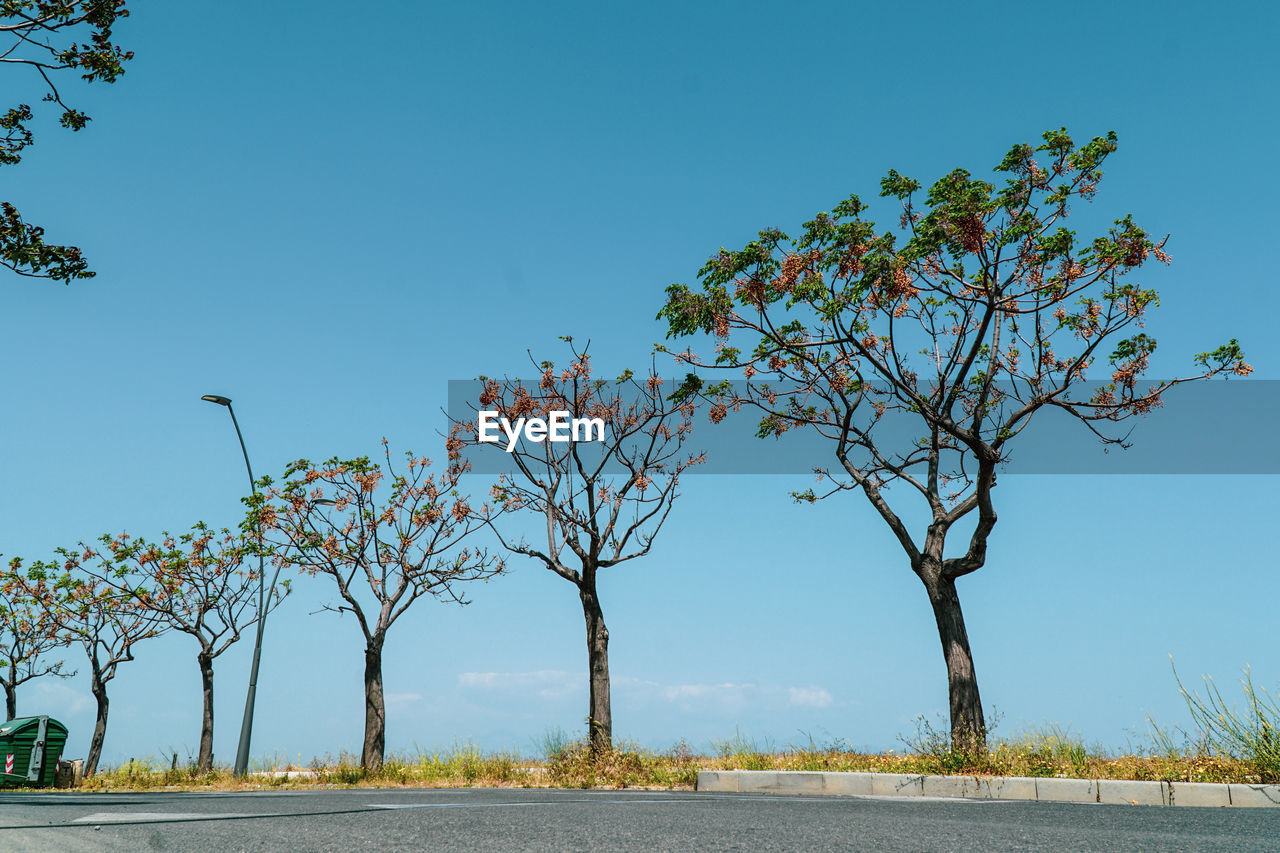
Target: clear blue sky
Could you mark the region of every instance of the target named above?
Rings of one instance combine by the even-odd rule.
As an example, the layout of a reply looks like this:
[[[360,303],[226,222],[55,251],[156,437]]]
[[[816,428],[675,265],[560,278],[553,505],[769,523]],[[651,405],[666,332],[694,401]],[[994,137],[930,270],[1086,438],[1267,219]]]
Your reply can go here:
[[[653,318],[668,282],[688,281],[716,248],[741,245],[765,225],[789,229],[855,191],[872,198],[888,168],[929,181],[957,165],[984,172],[1012,145],[1062,125],[1081,138],[1116,130],[1121,143],[1093,209],[1108,218],[1131,211],[1147,229],[1169,234],[1174,264],[1146,276],[1163,298],[1148,327],[1160,342],[1156,374],[1188,369],[1191,354],[1238,336],[1260,378],[1277,379],[1274,162],[1277,11],[1262,2],[1209,12],[1191,4],[1008,4],[652,3],[615,10],[588,3],[380,4],[377,18],[348,4],[311,2],[137,5],[117,34],[138,56],[118,85],[62,88],[94,121],[77,136],[46,123],[23,165],[4,169],[3,196],[57,238],[80,244],[100,275],[70,286],[3,276],[4,417],[0,419],[0,553],[36,558],[58,545],[122,530],[149,537],[199,520],[234,525],[246,483],[229,418],[199,395],[233,397],[257,472],[277,474],[293,458],[376,453],[379,441],[436,455],[447,380],[523,371],[527,355],[560,358],[559,334],[590,338],[598,367],[642,366],[664,330]],[[652,555],[604,577],[601,594],[612,637],[615,732],[652,746],[744,735],[782,745],[816,737],[887,750],[917,715],[945,712],[945,675],[927,599],[888,532],[859,499],[796,507],[785,496],[806,477],[695,476]],[[998,734],[1053,720],[1115,747],[1143,731],[1145,717],[1184,722],[1167,656],[1188,680],[1211,672],[1228,691],[1245,663],[1269,689],[1280,679],[1276,626],[1275,477],[1021,477],[1001,481],[988,566],[960,583],[984,701],[1004,715]],[[582,615],[572,586],[518,560],[511,575],[475,589],[465,610],[424,600],[392,632],[386,657],[389,749],[465,742],[527,750],[550,727],[577,734],[587,709]],[[359,747],[362,644],[355,624],[313,610],[333,596],[307,581],[268,625],[253,753],[298,758]],[[201,707],[193,640],[179,635],[142,645],[114,683],[105,761],[196,750]],[[19,711],[52,713],[71,727],[70,755],[84,755],[93,721],[86,678],[26,686]],[[250,653],[248,642],[218,661],[216,757],[233,758]],[[6,71],[3,101],[38,100],[37,79]]]

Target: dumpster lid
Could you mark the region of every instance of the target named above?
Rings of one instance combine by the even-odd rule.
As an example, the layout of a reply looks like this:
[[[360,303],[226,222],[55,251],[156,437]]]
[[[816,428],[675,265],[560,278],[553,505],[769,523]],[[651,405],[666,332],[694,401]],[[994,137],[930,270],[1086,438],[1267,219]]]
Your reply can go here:
[[[0,737],[8,736],[29,728],[37,728],[43,715],[39,715],[12,719],[0,725]],[[64,724],[50,717],[44,716],[48,720],[47,729],[57,728],[65,734],[67,730]]]

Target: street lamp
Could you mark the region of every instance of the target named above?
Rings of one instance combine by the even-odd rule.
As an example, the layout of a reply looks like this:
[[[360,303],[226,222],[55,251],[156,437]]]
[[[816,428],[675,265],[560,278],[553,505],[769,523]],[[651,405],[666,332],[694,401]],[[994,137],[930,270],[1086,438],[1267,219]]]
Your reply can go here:
[[[254,649],[245,707],[234,769],[235,777],[246,776],[253,721],[257,682],[266,612],[266,604],[264,559],[260,526],[259,531],[259,606]],[[230,414],[240,443],[253,494],[257,495],[256,486],[244,441],[229,398],[218,395],[203,395],[200,399],[226,407]],[[271,585],[273,593],[279,572],[278,566]]]

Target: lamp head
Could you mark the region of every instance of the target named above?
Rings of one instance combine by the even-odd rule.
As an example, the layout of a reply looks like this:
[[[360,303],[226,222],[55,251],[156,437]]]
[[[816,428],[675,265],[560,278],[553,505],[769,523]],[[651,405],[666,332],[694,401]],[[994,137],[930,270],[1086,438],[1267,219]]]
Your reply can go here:
[[[220,395],[203,395],[200,399],[223,406],[230,406],[231,402],[231,399]]]

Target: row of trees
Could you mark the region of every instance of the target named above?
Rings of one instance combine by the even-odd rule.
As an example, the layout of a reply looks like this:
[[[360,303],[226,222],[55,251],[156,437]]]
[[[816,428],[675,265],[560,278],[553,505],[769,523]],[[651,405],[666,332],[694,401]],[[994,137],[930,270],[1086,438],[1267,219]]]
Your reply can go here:
[[[365,726],[361,765],[372,769],[382,764],[386,736],[382,660],[389,630],[413,602],[427,594],[463,605],[462,583],[488,579],[504,571],[504,561],[484,548],[463,543],[482,529],[492,532],[502,552],[528,557],[574,586],[583,609],[589,679],[588,736],[593,749],[608,749],[612,735],[608,633],[598,585],[600,572],[648,553],[678,494],[679,476],[703,457],[683,450],[692,425],[694,403],[666,400],[656,370],[641,379],[629,372],[609,381],[592,374],[588,352],[566,337],[570,362],[559,372],[552,362],[534,363],[541,375],[535,386],[513,379],[484,379],[475,406],[514,421],[565,410],[605,421],[604,439],[588,443],[520,442],[510,454],[513,473],[501,476],[484,504],[473,507],[459,487],[470,466],[464,453],[482,447],[505,452],[478,440],[475,420],[454,421],[446,443],[447,464],[440,474],[430,474],[430,462],[406,452],[403,464],[395,465],[384,440],[384,465],[375,465],[367,458],[312,463],[304,458],[290,465],[281,486],[264,477],[259,494],[251,499],[246,529],[260,530],[276,566],[290,565],[307,574],[327,576],[335,585],[340,602],[328,609],[353,616],[364,640]],[[546,537],[536,542],[515,534],[517,512],[539,518]]]
[[[591,742],[605,746],[611,735],[607,632],[597,583],[600,571],[645,554],[672,507],[680,473],[702,460],[683,451],[696,401],[706,403],[712,422],[741,410],[758,412],[761,439],[805,429],[828,439],[833,463],[816,468],[821,487],[793,494],[808,503],[849,492],[862,494],[896,537],[934,612],[948,678],[953,745],[982,747],[986,726],[956,581],[982,567],[997,519],[992,492],[1015,439],[1042,409],[1062,409],[1107,442],[1122,443],[1104,427],[1151,411],[1178,382],[1251,372],[1236,341],[1196,356],[1193,376],[1142,385],[1157,340],[1145,331],[1145,316],[1159,297],[1135,278],[1150,259],[1167,262],[1164,245],[1125,215],[1103,235],[1085,242],[1064,225],[1074,201],[1092,201],[1117,142],[1114,133],[1078,145],[1063,130],[1046,132],[1040,145],[1016,144],[994,169],[1005,181],[998,187],[957,168],[921,194],[921,184],[891,170],[880,191],[900,204],[897,229],[878,230],[857,195],[803,224],[799,239],[770,228],[739,250],[720,249],[700,270],[700,289],[674,283],[658,315],[670,337],[709,335],[715,352],[672,351],[692,372],[670,400],[652,375],[624,400],[616,386],[637,383],[626,373],[613,385],[591,375],[586,352],[575,350],[565,371],[543,362],[536,389],[511,380],[488,381],[477,403],[513,418],[563,410],[607,420],[610,435],[588,455],[577,444],[520,446],[512,455],[516,471],[493,488],[492,502],[475,511],[458,491],[463,451],[476,444],[474,423],[456,423],[449,439],[447,470],[432,476],[425,460],[409,456],[401,469],[360,459],[294,463],[278,488],[266,480],[241,534],[196,528],[153,544],[117,535],[26,566],[16,559],[0,583],[0,667],[9,717],[16,713],[16,688],[36,677],[69,675],[49,654],[62,645],[79,642],[86,650],[99,714],[88,765],[95,767],[108,717],[106,686],[140,640],[174,629],[196,637],[204,695],[200,765],[211,763],[213,660],[263,615],[252,592],[261,579],[240,566],[250,549],[269,546],[275,563],[333,579],[341,602],[332,609],[355,616],[365,643],[365,766],[380,764],[384,738],[381,662],[388,631],[412,602],[428,594],[463,602],[460,584],[498,574],[502,561],[462,541],[483,527],[493,530],[503,550],[530,558],[575,586],[582,604],[588,645]],[[89,82],[116,82],[132,54],[114,41],[113,28],[129,14],[124,0],[0,0],[0,63],[31,76],[65,128],[81,131],[90,117],[65,103],[54,78],[70,72]],[[93,276],[78,248],[52,244],[7,201],[0,203],[0,264],[19,274],[69,282]],[[33,141],[31,105],[17,102],[0,111],[0,166],[16,165]],[[499,519],[520,509],[545,517],[546,542],[512,538]],[[895,451],[883,424],[893,415],[907,415],[916,426],[911,450]],[[903,508],[920,501],[927,521],[913,532]],[[739,373],[743,382],[708,381],[699,371]],[[391,494],[380,502],[374,494],[385,479]],[[1091,369],[1104,378],[1086,386]],[[280,602],[275,589],[264,610]]]
[[[494,530],[503,549],[532,557],[576,587],[584,610],[591,672],[590,735],[594,747],[608,744],[611,734],[607,631],[597,585],[599,571],[646,554],[675,497],[678,473],[698,459],[677,457],[693,407],[661,400],[657,378],[643,386],[639,403],[603,393],[606,383],[590,376],[586,352],[574,351],[571,366],[558,379],[545,364],[540,394],[529,395],[516,381],[487,384],[485,405],[525,414],[586,407],[609,415],[608,451],[589,465],[574,448],[544,457],[523,449],[515,454],[523,480],[503,480],[494,491],[495,503],[475,514],[457,488],[465,467],[458,452],[475,436],[455,429],[445,471],[433,476],[426,460],[407,454],[403,467],[364,458],[293,463],[277,488],[266,478],[241,532],[213,531],[199,524],[189,533],[154,544],[122,534],[29,563],[14,559],[0,581],[0,652],[8,718],[17,714],[17,688],[37,677],[71,675],[54,653],[61,647],[79,643],[86,653],[98,713],[86,769],[96,769],[105,735],[109,706],[107,688],[121,663],[133,660],[136,643],[175,629],[197,640],[204,705],[198,767],[212,766],[213,661],[282,599],[288,583],[268,594],[262,607],[253,592],[262,579],[242,565],[253,549],[268,549],[278,569],[288,565],[335,582],[339,602],[330,609],[354,616],[365,643],[365,767],[381,764],[385,734],[381,657],[389,629],[413,602],[428,594],[464,603],[461,584],[499,574],[503,563],[483,549],[464,546],[461,541],[483,527]],[[90,117],[65,103],[54,79],[71,72],[88,82],[114,83],[134,54],[116,43],[113,28],[130,13],[124,0],[3,0],[0,4],[0,63],[32,73],[44,101],[58,106],[63,128],[83,130]],[[78,247],[46,242],[43,229],[24,220],[15,204],[0,202],[0,264],[20,275],[69,282],[94,276]],[[0,114],[0,166],[17,165],[34,139],[31,104],[18,102]],[[494,526],[495,518],[520,508],[547,516],[548,542],[537,547]],[[630,474],[621,480],[605,474],[610,462],[623,463]],[[381,483],[390,489],[385,498],[374,495]]]
[[[588,354],[567,339],[571,355],[563,369],[537,361],[538,381],[486,379],[474,405],[514,420],[562,410],[606,422],[603,442],[519,442],[485,503],[475,507],[460,490],[469,454],[507,449],[478,441],[475,422],[462,417],[451,424],[442,471],[410,453],[394,465],[392,456],[293,463],[279,484],[264,478],[240,534],[215,535],[203,528],[155,547],[119,536],[27,566],[15,561],[4,585],[12,605],[9,626],[31,626],[31,635],[12,645],[5,689],[61,668],[40,662],[52,643],[78,641],[88,650],[99,720],[90,765],[95,764],[106,719],[106,684],[137,641],[174,628],[197,636],[207,701],[200,762],[211,760],[212,660],[262,615],[246,604],[216,632],[193,617],[200,599],[181,597],[183,571],[224,563],[238,585],[259,580],[240,566],[246,552],[261,547],[277,566],[331,579],[339,599],[330,609],[353,616],[365,645],[365,768],[380,766],[386,739],[381,660],[391,627],[414,601],[427,595],[464,603],[463,584],[500,574],[505,564],[470,537],[487,528],[503,552],[527,557],[573,585],[583,606],[590,688],[589,738],[596,749],[611,742],[608,635],[598,583],[601,571],[646,554],[673,507],[680,476],[703,459],[687,445],[697,405],[716,423],[735,411],[756,412],[762,440],[803,429],[827,439],[833,463],[815,468],[820,487],[793,494],[808,503],[851,492],[861,494],[894,534],[931,605],[946,667],[953,747],[983,749],[987,729],[956,581],[984,566],[997,517],[992,493],[1015,440],[1042,409],[1064,410],[1107,442],[1122,444],[1105,427],[1154,410],[1167,390],[1184,381],[1251,373],[1235,340],[1197,356],[1190,377],[1144,383],[1156,342],[1144,325],[1158,294],[1135,279],[1149,259],[1167,262],[1164,246],[1127,216],[1087,243],[1063,225],[1073,201],[1093,199],[1116,141],[1113,134],[1078,145],[1063,130],[1046,132],[1040,145],[1015,145],[995,168],[1005,182],[1000,188],[958,168],[933,184],[920,200],[921,184],[891,171],[880,190],[900,206],[897,229],[879,230],[856,195],[805,223],[797,240],[771,228],[739,250],[719,250],[700,271],[701,288],[672,284],[659,314],[671,337],[705,334],[715,343],[712,355],[662,348],[690,370],[674,395],[665,395],[657,371],[607,380],[593,375]],[[508,516],[538,517],[546,535],[520,537]],[[897,432],[904,416],[917,427],[906,450],[886,432],[889,415]],[[923,501],[925,523],[913,532],[904,509],[910,500]],[[103,622],[96,609],[118,608]]]
[[[213,662],[289,593],[288,579],[267,594],[263,612],[258,610],[258,575],[244,560],[259,549],[279,568],[329,580],[338,599],[323,609],[353,617],[364,645],[365,721],[361,765],[372,770],[384,761],[386,721],[382,661],[390,630],[416,600],[429,596],[465,605],[464,584],[500,575],[505,563],[471,537],[490,529],[503,551],[529,556],[575,586],[584,611],[590,679],[589,736],[594,749],[608,748],[612,732],[607,630],[597,582],[600,571],[647,554],[675,499],[679,474],[702,458],[681,450],[691,427],[694,404],[666,401],[658,375],[607,381],[591,376],[588,354],[571,343],[571,363],[558,374],[549,362],[533,391],[517,380],[487,380],[478,404],[511,417],[544,416],[555,410],[583,411],[607,421],[605,438],[588,453],[576,444],[524,444],[511,455],[519,475],[500,477],[487,503],[474,508],[460,486],[470,467],[462,452],[476,443],[474,423],[454,424],[443,469],[434,472],[430,460],[407,453],[397,461],[384,439],[382,459],[297,460],[286,469],[280,484],[263,477],[238,534],[197,525],[190,533],[155,544],[123,534],[58,552],[53,560],[12,560],[0,584],[0,628],[8,642],[5,681],[9,719],[16,714],[16,687],[41,675],[69,675],[62,662],[49,660],[60,647],[78,643],[86,653],[98,715],[85,768],[92,773],[99,761],[108,718],[108,687],[120,664],[133,660],[136,644],[174,629],[195,638],[204,702],[197,769],[212,768]],[[521,509],[546,519],[547,541],[536,545],[516,536],[504,517]]]
[[[88,774],[96,770],[105,738],[109,708],[108,687],[122,664],[133,660],[137,643],[173,630],[191,635],[198,645],[196,660],[201,674],[203,714],[197,763],[200,770],[212,769],[214,662],[260,617],[257,573],[241,568],[254,546],[242,535],[197,524],[190,532],[153,543],[124,534],[102,537],[97,544],[57,549],[54,559],[25,562],[14,557],[0,580],[0,619],[7,657],[3,676],[8,720],[17,714],[16,688],[41,675],[71,676],[63,661],[49,662],[58,648],[77,644],[84,652],[96,707],[95,726],[85,767]],[[275,609],[288,589],[287,581],[269,596],[263,613]]]

